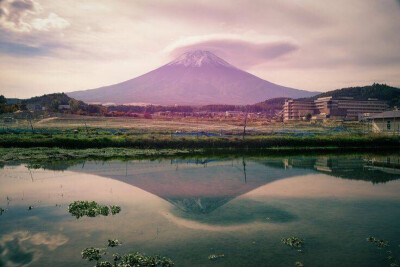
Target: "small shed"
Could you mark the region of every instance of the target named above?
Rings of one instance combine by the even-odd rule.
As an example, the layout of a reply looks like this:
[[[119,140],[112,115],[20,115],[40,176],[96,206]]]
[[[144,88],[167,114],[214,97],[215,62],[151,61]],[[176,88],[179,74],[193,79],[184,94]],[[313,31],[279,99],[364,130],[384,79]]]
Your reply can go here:
[[[400,134],[400,110],[394,110],[392,111],[388,111],[370,116],[370,120],[372,121],[372,131],[374,132],[378,132],[393,133]]]

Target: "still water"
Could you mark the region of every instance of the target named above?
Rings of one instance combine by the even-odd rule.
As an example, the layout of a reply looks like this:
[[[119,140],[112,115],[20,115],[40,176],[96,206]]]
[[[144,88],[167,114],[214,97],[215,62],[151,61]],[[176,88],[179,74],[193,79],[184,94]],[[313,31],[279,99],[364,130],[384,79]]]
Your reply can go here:
[[[382,156],[358,155],[351,156],[280,157],[195,158],[119,161],[100,161],[45,163],[39,166],[22,163],[7,164],[0,169],[0,208],[7,209],[0,217],[0,266],[92,266],[96,263],[81,260],[81,250],[87,247],[106,248],[107,240],[116,238],[124,244],[120,247],[108,249],[108,254],[119,253],[141,252],[149,255],[157,254],[171,258],[177,266],[296,266],[296,261],[308,266],[388,266],[396,261],[385,259],[390,255],[400,262],[400,155]],[[77,219],[68,213],[67,205],[76,200],[90,200],[106,205],[121,205],[122,212],[113,216]],[[281,238],[295,236],[304,239],[305,243],[301,253],[282,243]],[[369,235],[388,241],[389,246],[381,249],[365,240]],[[212,261],[207,258],[213,254],[225,256]]]

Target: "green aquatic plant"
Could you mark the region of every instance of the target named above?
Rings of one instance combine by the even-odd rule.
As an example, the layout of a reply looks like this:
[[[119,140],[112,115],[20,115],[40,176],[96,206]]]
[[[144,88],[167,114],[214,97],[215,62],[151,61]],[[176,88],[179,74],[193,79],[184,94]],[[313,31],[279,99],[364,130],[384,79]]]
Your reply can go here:
[[[100,206],[99,211],[100,214],[104,216],[108,216],[109,214],[109,207],[105,206]]]
[[[388,241],[386,241],[382,239],[378,239],[374,237],[371,236],[366,239],[368,242],[376,244],[378,248],[384,248],[388,246]]]
[[[298,261],[295,263],[295,266],[299,267],[303,267],[304,265],[302,262]]]
[[[94,201],[91,202],[87,201],[74,201],[73,203],[69,204],[68,209],[69,213],[70,213],[78,219],[79,218],[85,216],[91,217],[95,217],[99,215],[108,216],[110,212],[110,209],[113,214],[113,207],[119,207],[117,206],[110,206],[110,208],[108,206],[103,206]]]
[[[367,240],[367,241],[376,245],[378,249],[380,249],[385,248],[389,246],[389,242],[385,240],[376,238],[371,236],[365,239]],[[399,265],[395,257],[391,254],[393,254],[391,250],[387,250],[386,253],[389,255],[385,257],[390,263],[390,267],[399,267]]]
[[[116,265],[117,262],[121,260],[121,258],[122,258],[120,254],[116,253],[111,256],[113,256],[114,264]]]
[[[304,240],[301,239],[297,237],[291,236],[293,237],[283,238],[281,240],[282,243],[287,245],[293,248],[301,248],[304,244]]]
[[[174,265],[173,261],[171,259],[157,255],[153,256],[147,256],[138,252],[127,254],[121,255],[117,253],[113,254],[112,256],[114,263],[113,265],[110,261],[99,261],[102,257],[102,256],[106,254],[105,249],[95,248],[91,247],[83,250],[81,254],[82,258],[90,261],[97,261],[95,267],[108,267],[112,266],[119,267],[170,267]],[[113,240],[109,239],[108,244],[109,247],[114,247],[122,244],[116,239]]]
[[[93,261],[93,260],[97,261],[102,258],[103,253],[104,254],[100,248],[96,248],[90,247],[92,248],[85,248],[81,253],[82,259],[85,259],[89,261]]]
[[[119,246],[123,243],[120,242],[116,239],[109,239],[108,242],[108,247],[114,247]]]
[[[110,207],[112,215],[118,214],[121,210],[121,207],[119,206],[114,205],[110,206]]]
[[[214,254],[212,254],[208,256],[208,259],[214,261],[220,258],[223,258],[224,256],[224,254],[218,254],[220,255]]]
[[[136,253],[127,254],[122,256],[120,262],[118,262],[117,266],[124,267],[150,267],[155,266],[170,267],[174,265],[173,261],[168,258],[158,256],[160,255],[150,256],[146,256],[138,252],[134,252]]]

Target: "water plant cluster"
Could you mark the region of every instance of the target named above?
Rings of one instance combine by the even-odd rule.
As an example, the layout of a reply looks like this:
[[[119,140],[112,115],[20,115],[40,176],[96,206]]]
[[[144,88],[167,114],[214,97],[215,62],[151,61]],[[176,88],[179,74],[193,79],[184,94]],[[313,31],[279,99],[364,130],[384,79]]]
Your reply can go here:
[[[82,259],[85,259],[89,261],[96,261],[100,260],[105,253],[102,249],[98,248],[94,248],[93,247],[89,248],[85,248],[81,253]]]
[[[73,203],[69,204],[68,209],[69,213],[77,218],[77,219],[84,216],[93,217],[100,216],[98,215],[108,216],[111,210],[112,215],[114,215],[120,212],[121,210],[122,209],[118,206],[113,205],[109,207],[107,206],[103,206],[94,201],[91,202],[87,201],[74,201]]]
[[[121,255],[115,252],[112,256],[112,262],[107,260],[101,261],[102,257],[107,254],[106,249],[90,247],[83,250],[81,254],[82,258],[88,261],[96,261],[95,267],[158,267],[170,267],[174,265],[173,261],[171,259],[157,255],[151,256],[147,256],[141,253],[137,252]],[[108,239],[108,247],[114,247],[122,244],[116,239]]]
[[[214,261],[220,258],[222,258],[226,255],[222,254],[218,254],[220,255],[214,254],[212,254],[208,256],[208,259]]]
[[[376,245],[378,249],[386,248],[389,247],[389,242],[385,240],[376,238],[371,236],[365,239],[371,243]],[[387,253],[387,257],[386,258],[389,262],[389,266],[392,267],[398,267],[400,266],[398,262],[394,256],[391,250],[387,250],[386,253]]]
[[[368,242],[376,244],[378,248],[384,248],[388,246],[388,241],[382,240],[383,239],[378,239],[374,237],[370,236],[372,237],[368,237],[367,240]]]
[[[301,239],[297,237],[293,236],[292,237],[284,238],[281,239],[281,241],[282,243],[287,245],[293,248],[301,248],[304,244],[304,240]]]
[[[282,243],[289,246],[293,248],[297,248],[297,251],[301,253],[304,252],[299,248],[302,248],[304,244],[304,240],[300,238],[293,236],[289,237],[280,239]],[[300,267],[304,266],[303,262],[297,261],[295,263],[295,266]]]
[[[108,239],[108,247],[114,247],[122,245],[123,244],[116,239]]]

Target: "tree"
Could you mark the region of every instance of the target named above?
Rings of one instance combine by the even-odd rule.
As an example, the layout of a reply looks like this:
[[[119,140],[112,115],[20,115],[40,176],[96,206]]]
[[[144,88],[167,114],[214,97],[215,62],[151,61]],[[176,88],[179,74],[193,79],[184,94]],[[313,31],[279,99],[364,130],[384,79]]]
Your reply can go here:
[[[312,114],[311,113],[307,113],[305,117],[306,121],[310,121],[312,117]]]
[[[71,99],[69,102],[70,107],[72,112],[77,112],[79,109],[79,103],[80,105],[79,101],[75,100],[76,99]]]
[[[6,104],[7,102],[6,98],[2,95],[0,95],[0,104]]]

